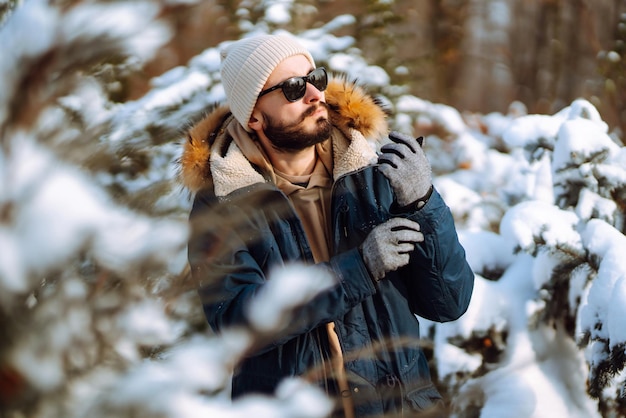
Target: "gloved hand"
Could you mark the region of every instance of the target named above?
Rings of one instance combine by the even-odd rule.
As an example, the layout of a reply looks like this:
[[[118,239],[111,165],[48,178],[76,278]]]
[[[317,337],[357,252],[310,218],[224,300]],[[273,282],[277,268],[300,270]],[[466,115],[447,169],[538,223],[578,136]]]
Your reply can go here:
[[[420,230],[420,224],[405,218],[393,218],[375,227],[368,235],[360,247],[361,254],[366,265],[373,278],[377,281],[383,278],[387,272],[395,270],[409,263],[410,252],[414,250],[415,243],[423,241],[424,237]]]
[[[381,154],[378,159],[379,169],[389,180],[396,196],[397,203],[403,207],[425,198],[430,193],[432,185],[432,172],[431,167],[421,147],[422,137],[415,139],[407,135],[397,132],[390,132],[389,137],[394,143],[384,145],[381,149]]]

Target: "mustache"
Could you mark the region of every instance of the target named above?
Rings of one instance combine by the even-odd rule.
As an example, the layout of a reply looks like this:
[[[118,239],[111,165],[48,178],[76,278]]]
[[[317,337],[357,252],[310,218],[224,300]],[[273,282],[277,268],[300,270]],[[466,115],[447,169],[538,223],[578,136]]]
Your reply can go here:
[[[325,108],[325,109],[329,110],[329,107],[327,103],[321,101],[317,103],[319,104],[313,105],[303,112],[300,119],[303,121],[308,117],[312,115],[321,107]]]

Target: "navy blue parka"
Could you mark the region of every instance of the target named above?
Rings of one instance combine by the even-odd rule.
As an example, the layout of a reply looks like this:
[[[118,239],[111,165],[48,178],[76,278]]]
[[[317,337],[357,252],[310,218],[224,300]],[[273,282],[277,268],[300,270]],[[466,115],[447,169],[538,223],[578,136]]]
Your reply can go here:
[[[374,162],[349,168],[335,176],[331,194],[331,224],[332,244],[330,261],[316,266],[325,269],[336,278],[336,285],[299,309],[285,333],[246,358],[236,369],[232,388],[234,397],[249,393],[272,393],[283,378],[304,375],[330,356],[326,324],[333,321],[344,354],[345,364],[356,414],[360,417],[410,413],[427,409],[441,398],[432,383],[426,358],[420,346],[420,333],[417,315],[438,322],[453,321],[467,310],[473,287],[473,275],[458,239],[450,210],[435,189],[424,208],[396,209],[392,187]],[[237,130],[227,126],[237,122],[222,109],[210,122],[191,132],[183,164],[183,176],[187,172],[187,186],[200,177],[190,218],[193,231],[189,244],[189,259],[193,277],[198,281],[205,314],[210,325],[217,332],[231,326],[246,324],[248,303],[264,285],[272,268],[294,262],[313,264],[313,257],[301,223],[287,196],[279,190],[259,168],[250,163],[259,180],[244,182],[228,189],[217,187],[221,162],[237,154],[237,145],[232,136]],[[392,217],[405,217],[419,223],[426,240],[417,245],[408,265],[387,274],[385,278],[376,283],[370,276],[358,248],[371,230]],[[335,136],[342,136],[353,142],[363,138],[362,131],[341,117],[341,100],[332,100],[337,95],[351,94],[354,85],[343,83],[330,84],[326,97],[334,112]],[[209,218],[235,220],[232,225],[221,222],[203,222]],[[196,147],[207,147],[206,155],[192,155]]]

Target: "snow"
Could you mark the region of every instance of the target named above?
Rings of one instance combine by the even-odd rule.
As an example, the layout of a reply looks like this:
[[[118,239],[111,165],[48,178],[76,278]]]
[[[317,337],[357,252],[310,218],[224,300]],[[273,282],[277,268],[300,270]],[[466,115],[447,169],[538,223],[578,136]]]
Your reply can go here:
[[[572,164],[579,166],[585,161],[595,154],[602,153],[607,153],[611,155],[618,152],[619,148],[610,138],[607,134],[600,133],[596,123],[586,119],[569,120],[561,125],[557,136],[557,140],[555,145],[553,163],[554,171],[558,171]],[[584,166],[580,168],[584,170]]]
[[[396,110],[401,113],[414,113],[419,114],[423,118],[428,118],[434,124],[444,126],[450,133],[457,134],[465,132],[466,126],[458,110],[446,105],[434,103],[409,95],[405,95],[398,98],[396,105]]]
[[[270,23],[277,24],[283,24],[288,22],[291,20],[290,11],[290,7],[292,2],[284,2],[284,4],[276,3],[271,4],[266,8],[265,13],[265,20]]]
[[[7,112],[9,108],[5,105],[14,93],[19,84],[20,70],[19,62],[28,62],[51,47],[54,43],[54,31],[58,22],[58,13],[56,9],[48,7],[44,0],[32,0],[30,8],[18,8],[7,22],[3,22],[5,29],[0,31],[0,45],[14,45],[19,44],[21,48],[3,48],[0,63],[0,78],[3,82],[3,87],[0,91],[0,124],[9,116]],[[20,27],[31,28],[37,28],[37,30],[19,31]]]
[[[435,118],[429,102],[407,96],[397,102],[398,111],[412,112],[457,134],[458,145],[453,149],[455,156],[432,160],[434,167],[453,172],[435,178],[434,182],[459,221],[459,237],[471,267],[477,273],[474,292],[468,311],[455,323],[430,325],[435,327],[435,354],[440,378],[458,387],[455,403],[458,410],[480,404],[480,417],[520,416],[527,417],[558,416],[599,416],[593,400],[585,395],[587,374],[596,377],[613,350],[624,350],[626,335],[623,325],[626,270],[620,260],[625,252],[624,235],[615,228],[623,225],[623,217],[609,191],[625,185],[622,166],[624,150],[607,134],[607,127],[589,101],[578,100],[554,115],[485,115],[488,135],[502,138],[509,150],[506,156],[475,144],[485,140],[477,133],[460,124],[454,112]],[[577,321],[574,339],[541,324],[542,319],[551,309],[555,276],[561,264],[580,259],[570,271],[565,310]],[[458,341],[479,341],[495,331],[507,335],[498,365],[487,363],[478,353],[461,349]],[[495,211],[485,212],[484,205],[492,195],[500,196],[500,204],[507,202],[496,231],[489,231]],[[573,206],[557,206],[559,196],[572,195],[571,188],[582,183]],[[619,396],[618,384],[610,382],[604,393],[609,399]],[[471,161],[467,169],[454,169],[458,156],[464,154],[464,161]],[[486,280],[481,274],[504,273],[496,281]],[[584,262],[591,256],[600,261],[596,274],[592,262]],[[586,336],[591,340],[582,351],[576,347]],[[461,379],[458,374],[477,377]],[[486,365],[487,373],[478,371]]]
[[[537,238],[551,246],[566,245],[575,247],[580,245],[580,236],[574,229],[578,219],[574,213],[565,211],[541,201],[527,201],[513,207],[505,214],[500,225],[501,235],[523,249],[530,250],[535,249]]]
[[[22,137],[14,144],[12,159],[6,170],[13,175],[5,180],[3,200],[21,202],[15,209],[13,228],[4,228],[4,241],[15,243],[8,247],[7,271],[0,270],[0,288],[7,287],[25,289],[27,272],[38,273],[61,265],[90,241],[96,258],[114,271],[124,271],[139,259],[158,257],[177,252],[186,245],[187,234],[180,223],[168,220],[152,221],[115,206],[104,192],[91,182],[85,174],[61,162],[30,138]]]
[[[141,345],[148,346],[160,344],[170,344],[176,341],[182,334],[184,327],[169,320],[161,306],[155,301],[147,300],[129,307],[118,317],[119,324],[118,326],[123,332],[133,336],[134,341]]]
[[[522,148],[531,143],[535,143],[542,139],[549,141],[553,141],[561,125],[561,120],[553,116],[543,115],[527,115],[516,119],[510,124],[503,134],[503,140],[510,148]]]
[[[626,316],[626,306],[623,302],[626,298],[626,276],[621,276],[613,287],[610,298],[608,301],[607,320],[609,341],[611,342],[611,348],[626,341],[626,327],[624,327],[623,320]]]
[[[271,279],[268,283],[259,293],[258,297],[250,304],[248,313],[249,321],[254,328],[262,332],[284,329],[290,323],[289,311],[307,303],[316,295],[332,287],[335,283],[334,277],[322,269],[314,268],[304,268],[300,264],[286,266],[275,270],[271,274]]]
[[[69,10],[64,21],[60,35],[64,37],[70,44],[85,38],[104,36],[108,34],[115,33],[126,53],[142,60],[150,59],[159,47],[170,39],[171,35],[169,28],[161,24],[152,24],[158,15],[160,9],[156,4],[143,1],[119,4],[93,4],[77,5]]]
[[[355,17],[351,15],[341,15],[334,18],[319,28],[310,29],[300,34],[299,39],[303,46],[308,49],[313,57],[317,61],[326,61],[331,59],[334,52],[340,55],[354,45],[355,39],[350,36],[345,36],[337,37],[328,32],[339,30],[343,27],[354,24],[356,21]],[[356,58],[362,65],[366,66],[367,64],[358,54]],[[280,34],[281,30],[275,33]]]
[[[459,239],[466,251],[466,258],[473,271],[477,272],[488,270],[505,270],[514,260],[514,246],[512,241],[504,239],[503,236],[490,231],[481,230],[477,231],[459,231]],[[481,245],[474,245],[477,243]]]
[[[154,94],[150,94],[146,97],[147,101],[144,108],[149,111],[156,108],[174,104],[181,104],[193,94],[197,90],[206,88],[211,85],[211,79],[205,72],[192,72],[185,78],[178,83],[170,83],[163,88],[154,92]]]
[[[589,221],[583,232],[583,238],[587,249],[593,254],[601,257],[600,266],[595,279],[588,293],[586,303],[582,305],[580,322],[582,330],[590,333],[592,337],[609,341],[610,347],[626,342],[626,334],[623,330],[623,317],[615,316],[623,311],[624,300],[618,296],[623,294],[624,279],[626,275],[626,267],[623,262],[623,255],[626,250],[626,238],[604,221],[595,219]],[[604,326],[597,326],[604,323]]]
[[[607,55],[608,60],[615,63],[619,62],[621,59],[621,58],[620,54],[615,51],[609,51],[609,52]]]

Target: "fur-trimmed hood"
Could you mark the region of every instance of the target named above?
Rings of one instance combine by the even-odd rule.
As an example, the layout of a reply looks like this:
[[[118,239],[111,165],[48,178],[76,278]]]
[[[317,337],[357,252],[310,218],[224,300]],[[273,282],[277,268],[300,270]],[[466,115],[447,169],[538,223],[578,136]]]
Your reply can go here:
[[[216,196],[224,196],[237,189],[251,184],[268,181],[252,165],[245,157],[231,137],[232,133],[238,131],[245,135],[243,128],[236,130],[238,123],[230,113],[227,106],[219,106],[191,128],[188,132],[180,160],[179,173],[181,183],[193,193],[213,184]],[[373,145],[387,137],[388,129],[385,112],[374,98],[361,87],[343,78],[333,78],[329,82],[325,95],[329,110],[329,116],[334,128],[332,137],[333,159],[334,163],[333,174],[335,178],[342,174],[355,170],[375,161],[376,157]]]

